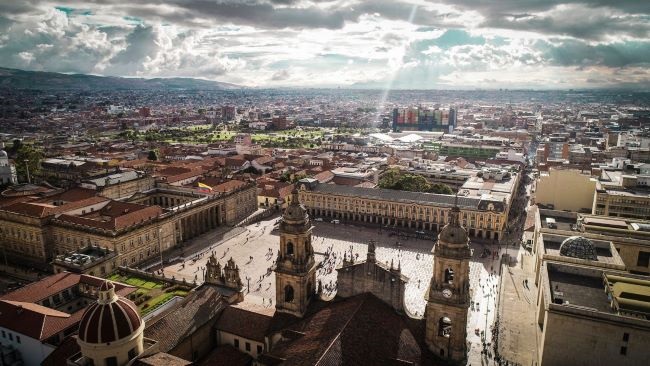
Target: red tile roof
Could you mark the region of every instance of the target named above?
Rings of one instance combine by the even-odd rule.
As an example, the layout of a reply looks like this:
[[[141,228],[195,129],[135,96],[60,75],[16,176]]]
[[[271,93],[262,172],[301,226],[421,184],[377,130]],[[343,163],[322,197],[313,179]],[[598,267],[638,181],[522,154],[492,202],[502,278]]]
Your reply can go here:
[[[77,312],[72,315],[65,313],[32,303],[25,302],[0,300],[0,327],[6,328],[29,337],[42,341],[78,323],[81,316],[82,311]]]
[[[276,365],[279,361],[292,366],[324,364],[368,365],[391,365],[409,362],[413,365],[435,365],[436,363],[424,342],[425,321],[412,319],[398,314],[388,305],[369,292],[349,298],[329,303],[316,303],[312,305],[311,313],[302,319],[294,320],[291,325],[279,328],[272,324],[271,327],[289,336],[275,345],[271,352],[261,357],[263,363]],[[276,313],[273,323],[283,324],[287,324],[287,314]]]
[[[230,192],[244,186],[247,183],[237,180],[232,180],[228,181],[212,187],[214,192]]]
[[[104,197],[95,196],[57,206],[47,203],[38,201],[32,202],[20,202],[4,207],[3,210],[14,213],[27,216],[41,218],[47,217],[55,214],[73,210],[97,204],[109,200]]]
[[[103,283],[104,279],[98,277],[67,272],[62,272],[44,278],[0,297],[0,300],[20,301],[22,302],[37,303],[68,288],[72,287],[80,283],[82,283],[98,287]],[[125,296],[137,289],[135,287],[115,282],[116,293],[121,296]]]
[[[194,363],[172,355],[167,353],[158,352],[154,354],[137,359],[133,364],[133,366],[189,366],[194,364]]]
[[[200,366],[247,366],[252,365],[253,358],[246,353],[240,351],[230,345],[220,346],[199,363]]]
[[[143,222],[153,220],[163,213],[162,207],[156,205],[152,206],[147,206],[139,204],[116,201],[111,201],[100,210],[92,212],[79,216],[64,214],[60,215],[56,220],[64,222],[98,228],[100,229],[117,231]]]
[[[215,327],[218,330],[263,343],[273,317],[261,314],[238,307],[234,306],[229,306],[224,311],[216,322]]]

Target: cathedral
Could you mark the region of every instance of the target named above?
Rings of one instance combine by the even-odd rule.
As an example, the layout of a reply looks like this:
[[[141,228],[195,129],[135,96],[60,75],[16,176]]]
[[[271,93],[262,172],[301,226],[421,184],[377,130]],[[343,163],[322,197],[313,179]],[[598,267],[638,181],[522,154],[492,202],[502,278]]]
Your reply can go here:
[[[228,299],[210,302],[216,307],[210,314],[209,328],[217,344],[205,347],[214,350],[208,361],[198,353],[184,354],[176,348],[167,347],[164,339],[169,332],[181,332],[162,322],[145,327],[132,302],[116,295],[113,284],[107,281],[101,286],[96,303],[88,307],[81,320],[77,339],[81,357],[93,365],[120,366],[128,364],[183,364],[185,359],[199,364],[260,365],[437,365],[462,364],[467,358],[466,332],[469,300],[469,261],[471,253],[467,231],[460,224],[458,206],[451,209],[450,220],[440,233],[433,249],[434,257],[433,271],[426,297],[426,309],[423,318],[410,316],[404,306],[404,291],[409,279],[401,273],[401,263],[385,264],[376,258],[374,241],[369,243],[366,260],[357,261],[350,255],[337,270],[338,290],[335,299],[326,300],[321,295],[322,290],[317,278],[317,265],[312,244],[312,225],[306,210],[298,198],[298,190],[293,190],[291,204],[286,208],[279,226],[280,245],[275,268],[276,292],[275,307],[261,311],[242,305],[243,288],[238,267],[231,258],[223,269],[213,256],[207,262],[206,283],[198,288],[228,288],[234,295]],[[233,352],[247,356],[236,361]],[[185,314],[190,323],[197,317]]]

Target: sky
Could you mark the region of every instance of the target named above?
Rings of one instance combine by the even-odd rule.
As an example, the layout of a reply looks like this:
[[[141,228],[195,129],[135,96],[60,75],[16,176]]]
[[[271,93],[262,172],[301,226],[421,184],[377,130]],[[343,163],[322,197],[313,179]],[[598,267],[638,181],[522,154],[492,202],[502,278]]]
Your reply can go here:
[[[403,89],[525,88],[544,89],[595,88],[627,88],[646,91],[650,89],[650,1],[638,0],[375,0],[369,1],[347,0],[165,0],[107,0],[73,1],[21,0],[0,2],[0,66],[30,70],[132,77],[191,77],[229,82],[252,87],[321,87]]]

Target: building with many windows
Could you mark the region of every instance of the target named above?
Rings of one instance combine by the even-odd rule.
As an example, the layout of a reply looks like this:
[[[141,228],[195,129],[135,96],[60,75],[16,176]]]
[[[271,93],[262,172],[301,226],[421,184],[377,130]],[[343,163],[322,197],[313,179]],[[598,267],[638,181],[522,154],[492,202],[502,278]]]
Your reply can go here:
[[[599,215],[643,219],[650,217],[650,190],[647,185],[650,181],[650,176],[644,175],[635,175],[619,174],[622,172],[603,171],[601,178],[597,185],[592,210],[592,214]]]
[[[12,261],[45,268],[56,255],[69,254],[89,246],[105,248],[118,253],[108,266],[111,270],[118,266],[133,266],[156,257],[179,244],[224,224],[233,225],[245,218],[256,209],[257,194],[255,184],[241,182],[234,188],[221,192],[216,185],[212,192],[200,192],[190,189],[174,187],[161,187],[133,194],[128,200],[118,201],[97,195],[97,191],[81,188],[77,188],[43,197],[29,197],[0,207],[0,238],[8,259]]]
[[[326,217],[369,224],[384,227],[395,227],[404,229],[438,231],[449,222],[449,213],[454,204],[454,195],[413,192],[323,184],[310,179],[304,179],[299,182],[300,190],[300,199],[312,217]],[[496,199],[489,197],[478,196],[458,197],[458,204],[461,210],[460,217],[462,225],[466,227],[470,236],[498,240],[503,237],[508,215],[508,199]]]

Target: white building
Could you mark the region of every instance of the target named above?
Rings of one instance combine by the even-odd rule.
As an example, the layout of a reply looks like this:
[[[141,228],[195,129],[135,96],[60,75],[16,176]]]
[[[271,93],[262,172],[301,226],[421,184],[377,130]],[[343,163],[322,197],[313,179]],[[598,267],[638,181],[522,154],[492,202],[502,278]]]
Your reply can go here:
[[[14,165],[10,163],[7,154],[4,150],[0,150],[0,185],[9,184],[17,184],[17,178],[16,169]]]

